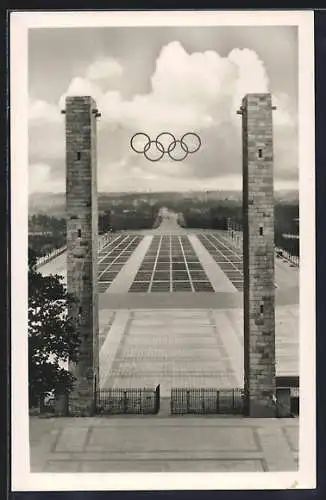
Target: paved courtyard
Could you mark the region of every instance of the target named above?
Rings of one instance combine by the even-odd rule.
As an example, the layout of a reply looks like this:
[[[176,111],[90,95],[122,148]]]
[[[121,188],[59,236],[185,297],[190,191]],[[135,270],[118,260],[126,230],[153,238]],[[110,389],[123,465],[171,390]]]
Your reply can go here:
[[[140,387],[161,385],[161,396],[168,397],[171,387],[238,387],[243,385],[243,275],[241,247],[223,231],[189,231],[179,227],[173,214],[168,214],[157,229],[124,233],[112,234],[109,241],[99,252],[99,276],[98,280],[100,315],[100,384],[102,388],[113,387]],[[298,269],[280,259],[276,259],[275,269],[276,287],[276,369],[278,375],[298,376],[299,305]],[[65,275],[65,257],[61,255],[41,268],[44,274],[55,272]]]
[[[102,388],[115,387],[153,387],[160,384],[162,396],[168,397],[171,387],[218,387],[222,388],[243,387],[243,343],[242,310],[237,308],[229,309],[163,309],[143,309],[133,310],[121,309],[114,311],[102,309],[100,315],[100,384]],[[298,330],[296,326],[298,322],[298,308],[292,305],[278,307],[276,313],[276,339],[277,375],[297,375],[299,371],[298,362]]]
[[[161,394],[167,397],[171,387],[238,387],[243,385],[243,280],[242,257],[240,247],[222,231],[187,231],[177,225],[175,218],[167,216],[158,229],[111,235],[110,241],[99,252],[100,359],[100,384],[102,388],[115,387],[140,387],[161,385]],[[276,369],[278,375],[298,376],[299,305],[298,269],[276,258],[275,272],[276,282]],[[40,269],[45,274],[51,272],[65,273],[65,259],[60,256]]]
[[[241,249],[225,232],[185,230],[179,227],[174,217],[165,217],[159,229],[114,234],[99,253],[100,361],[100,384],[101,388],[161,387],[161,410],[157,416],[83,419],[30,419],[31,470],[52,472],[179,471],[257,471],[294,470],[297,466],[298,444],[298,419],[271,419],[260,421],[240,418],[188,417],[173,417],[168,414],[171,387],[210,387],[227,388],[243,386],[243,278]],[[276,375],[298,376],[299,306],[298,270],[282,259],[276,259],[275,269],[276,319]],[[66,277],[66,263],[64,254],[40,268],[42,274],[57,273]]]

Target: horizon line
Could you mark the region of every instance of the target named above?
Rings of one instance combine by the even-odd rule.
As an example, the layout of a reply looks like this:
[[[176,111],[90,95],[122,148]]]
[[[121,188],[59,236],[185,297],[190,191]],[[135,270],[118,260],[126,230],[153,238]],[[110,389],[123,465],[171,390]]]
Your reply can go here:
[[[151,191],[145,190],[137,191],[131,190],[103,191],[98,191],[98,194],[118,194],[122,193],[135,194],[149,194],[172,193],[190,193],[194,192],[199,193],[216,193],[231,192],[242,193],[242,189],[232,189],[218,190],[214,189],[200,190],[193,189],[191,190],[162,190],[158,191],[154,190],[149,190]],[[28,196],[36,195],[41,194],[54,194],[52,195],[61,194],[66,194],[66,191],[59,191],[55,192],[49,191],[40,191],[36,192],[28,193]],[[279,188],[274,190],[274,192],[287,191],[299,192],[299,188]]]

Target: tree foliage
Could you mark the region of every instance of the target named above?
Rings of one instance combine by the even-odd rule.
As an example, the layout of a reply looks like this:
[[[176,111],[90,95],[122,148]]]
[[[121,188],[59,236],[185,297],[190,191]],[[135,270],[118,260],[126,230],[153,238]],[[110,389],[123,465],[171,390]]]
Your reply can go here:
[[[78,355],[79,337],[78,330],[72,318],[68,316],[68,302],[74,300],[67,292],[59,275],[44,276],[35,270],[36,257],[34,252],[30,249],[29,256],[28,282],[29,286],[28,311],[28,350],[29,372],[29,388],[30,404],[32,405],[41,400],[46,394],[54,392],[63,393],[71,388],[74,380],[72,375],[62,365],[69,360],[76,361]]]

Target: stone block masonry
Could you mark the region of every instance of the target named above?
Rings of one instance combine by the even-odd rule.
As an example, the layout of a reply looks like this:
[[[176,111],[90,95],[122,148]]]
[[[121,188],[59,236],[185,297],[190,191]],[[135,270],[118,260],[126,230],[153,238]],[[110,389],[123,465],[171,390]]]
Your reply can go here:
[[[69,398],[69,412],[74,415],[88,416],[93,414],[95,410],[95,392],[99,379],[99,364],[98,331],[99,327],[98,312],[97,272],[98,228],[97,186],[97,162],[96,119],[99,115],[97,111],[95,101],[90,97],[66,97],[66,108],[64,112],[66,120],[66,206],[67,228],[67,291],[76,297],[76,303],[69,306],[70,312],[74,317],[80,331],[81,343],[78,362],[70,365],[70,370],[76,378],[75,387]]]
[[[275,298],[274,275],[274,205],[273,182],[273,153],[272,102],[270,94],[249,94],[243,98],[241,110],[243,139],[243,222],[244,226],[243,255],[244,277],[244,366],[245,412],[250,417],[276,417],[275,396],[276,389],[275,382]]]

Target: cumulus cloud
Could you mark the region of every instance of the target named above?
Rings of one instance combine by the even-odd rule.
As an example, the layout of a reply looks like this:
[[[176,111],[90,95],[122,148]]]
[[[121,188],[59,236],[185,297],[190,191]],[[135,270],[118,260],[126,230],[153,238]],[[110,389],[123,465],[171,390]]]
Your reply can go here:
[[[29,130],[29,159],[30,163],[51,163],[59,158],[64,160],[65,154],[65,141],[64,120],[63,116],[59,112],[60,121],[47,122],[43,118],[39,121],[30,123]]]
[[[29,122],[36,126],[42,126],[49,123],[57,123],[61,122],[60,111],[59,107],[55,105],[48,103],[43,100],[37,100],[31,99],[29,102],[28,112],[28,116]]]
[[[263,63],[254,51],[247,49],[237,49],[232,50],[228,56],[228,60],[231,64],[233,63],[236,69],[236,74],[234,79],[231,83],[232,93],[232,110],[236,111],[239,107],[244,96],[249,93],[264,93],[269,91],[269,83],[267,74]]]
[[[61,179],[53,180],[51,177],[51,168],[49,164],[43,163],[33,163],[29,165],[29,194],[40,192],[62,192],[65,187],[65,182],[63,178]]]
[[[115,82],[121,78],[123,73],[123,67],[119,62],[112,58],[103,58],[98,59],[87,68],[86,74],[86,78],[93,81],[102,81],[111,84]]]
[[[228,57],[222,57],[214,51],[188,54],[179,42],[173,42],[162,48],[157,60],[155,70],[151,78],[151,92],[143,95],[135,95],[130,101],[123,101],[119,93],[109,91],[98,96],[99,105],[103,113],[103,121],[111,123],[114,121],[129,129],[142,130],[155,135],[162,130],[171,130],[177,133],[181,133],[190,129],[194,129],[198,131],[220,125],[224,122],[232,119],[241,102],[242,96],[249,92],[268,92],[268,81],[264,66],[255,53],[249,50],[233,50]]]
[[[276,108],[276,111],[273,116],[273,121],[274,125],[278,128],[294,128],[297,123],[297,116],[294,115],[290,108],[289,101],[289,97],[283,93],[278,94],[273,94],[272,98],[273,104]]]
[[[62,109],[65,104],[65,96],[71,96],[88,95],[93,97],[97,102],[102,102],[104,95],[107,95],[110,101],[110,93],[114,96],[117,92],[110,92],[107,90],[114,88],[123,74],[123,68],[119,62],[112,58],[102,58],[95,61],[87,67],[84,76],[80,76],[73,78],[69,85],[67,91],[60,97],[59,105]]]
[[[63,118],[54,119],[54,108],[64,107],[64,100],[67,95],[90,95],[94,97],[102,116],[99,122],[99,189],[126,189],[128,184],[132,190],[136,185],[148,188],[156,186],[160,189],[182,189],[196,184],[200,187],[206,184],[222,188],[227,185],[236,185],[234,178],[241,175],[241,119],[236,113],[245,94],[271,92],[266,67],[253,50],[235,48],[225,58],[213,51],[198,52],[189,54],[177,40],[163,47],[158,55],[153,73],[150,77],[150,92],[142,94],[136,94],[127,100],[114,85],[125,76],[121,63],[109,58],[96,60],[86,70],[84,75],[73,78],[68,86],[57,107],[44,104],[34,105],[31,122],[33,126],[47,117],[53,126],[52,133],[53,153],[64,159]],[[130,136],[139,131],[145,132],[153,138],[162,131],[169,131],[179,137],[186,132],[193,131],[199,133],[202,139],[202,147],[196,154],[188,156],[184,162],[161,161],[153,164],[130,150]],[[277,107],[274,117],[275,174],[285,179],[295,178],[297,161],[297,118],[290,109],[288,97],[284,94],[273,95],[273,102]],[[46,155],[40,150],[47,148],[49,154],[51,148],[48,141],[38,140],[32,149],[34,158],[46,161]],[[54,146],[54,137],[60,138],[63,147]]]
[[[88,96],[92,96],[96,100],[100,100],[102,95],[101,88],[97,84],[90,80],[84,77],[75,77],[70,83],[67,90],[61,97],[59,101],[59,105],[61,109],[65,109],[65,100],[66,96],[81,96],[83,95]]]

